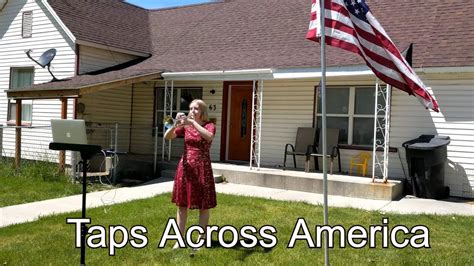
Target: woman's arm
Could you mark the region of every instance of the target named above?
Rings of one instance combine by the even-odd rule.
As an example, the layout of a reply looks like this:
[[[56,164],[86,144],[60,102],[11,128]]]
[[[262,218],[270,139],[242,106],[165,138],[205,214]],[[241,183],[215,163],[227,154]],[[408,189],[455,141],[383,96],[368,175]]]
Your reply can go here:
[[[205,128],[195,121],[193,119],[192,123],[192,127],[193,125],[199,133],[200,133],[201,137],[210,142],[211,141],[213,140],[214,134],[210,132]]]
[[[164,135],[164,137],[166,140],[170,140],[176,138],[177,136],[175,130],[180,128],[184,126],[184,122],[182,117],[185,117],[185,114],[180,112],[176,115],[175,122],[172,127],[167,130]]]
[[[200,133],[201,137],[210,142],[211,141],[213,140],[214,134],[206,129],[193,119],[188,117],[189,118],[185,118],[183,122],[185,124],[183,125],[188,125],[192,126]]]
[[[175,130],[178,127],[173,126],[167,130],[164,135],[164,137],[166,140],[170,140],[175,138],[177,137],[177,133],[176,135]]]

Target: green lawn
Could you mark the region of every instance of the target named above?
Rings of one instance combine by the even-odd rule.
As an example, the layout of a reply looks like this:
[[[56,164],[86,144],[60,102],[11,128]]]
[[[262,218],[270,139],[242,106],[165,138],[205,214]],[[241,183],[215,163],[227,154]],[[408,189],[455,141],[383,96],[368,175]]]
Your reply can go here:
[[[92,220],[92,225],[123,225],[129,229],[136,225],[144,225],[147,229],[148,246],[141,249],[136,249],[128,245],[121,249],[116,249],[116,256],[108,256],[108,249],[87,249],[87,263],[91,265],[128,265],[147,264],[152,265],[175,264],[195,264],[206,265],[237,264],[320,265],[324,263],[323,249],[307,247],[306,242],[302,240],[296,242],[295,248],[289,250],[287,246],[298,217],[305,219],[314,238],[314,227],[322,222],[323,207],[303,203],[276,201],[254,198],[218,194],[218,207],[211,212],[211,224],[220,226],[229,225],[239,228],[245,225],[260,227],[272,224],[277,230],[278,243],[273,249],[236,247],[227,249],[216,245],[210,249],[201,248],[194,257],[190,257],[191,249],[171,250],[172,242],[168,242],[167,247],[161,249],[157,248],[169,217],[175,217],[176,209],[170,201],[170,193],[149,199],[136,201],[88,210],[88,215]],[[410,247],[398,249],[391,245],[387,248],[382,248],[381,238],[377,236],[377,247],[356,249],[350,247],[330,249],[330,260],[333,265],[371,264],[412,265],[426,264],[473,265],[474,261],[472,254],[474,247],[472,237],[473,217],[449,216],[384,214],[377,212],[332,207],[329,211],[329,220],[331,225],[341,225],[347,228],[359,224],[367,228],[370,225],[380,225],[383,217],[389,217],[389,228],[401,224],[411,227],[418,225],[426,225],[430,230],[430,248],[415,249]],[[0,264],[7,265],[43,264],[58,265],[69,265],[79,263],[79,249],[74,248],[75,227],[71,224],[66,224],[66,217],[80,217],[80,212],[70,214],[46,217],[36,222],[0,228]],[[191,211],[188,225],[197,224],[197,211]],[[225,234],[226,241],[231,242],[230,234]],[[216,244],[217,234],[212,237]],[[340,241],[336,238],[337,246]]]
[[[0,163],[0,207],[8,206],[43,200],[47,199],[63,197],[82,193],[82,184],[69,182],[70,178],[63,174],[59,173],[57,164],[40,161],[23,161],[20,171],[16,171],[11,160],[2,160]],[[88,191],[94,191],[104,189],[102,185],[95,184],[93,185],[88,185]]]

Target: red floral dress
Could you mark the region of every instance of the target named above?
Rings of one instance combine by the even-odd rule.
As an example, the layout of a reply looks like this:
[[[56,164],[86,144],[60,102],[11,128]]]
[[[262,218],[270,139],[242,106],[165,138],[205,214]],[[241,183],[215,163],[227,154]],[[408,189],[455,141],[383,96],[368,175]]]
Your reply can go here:
[[[177,206],[184,207],[191,209],[207,209],[214,208],[217,204],[214,180],[209,152],[212,141],[208,141],[201,137],[200,133],[192,126],[176,128],[174,133],[178,136],[184,136],[184,153],[178,165],[174,179],[174,184],[173,189],[172,200]],[[216,130],[213,123],[208,122],[202,126],[214,135]]]

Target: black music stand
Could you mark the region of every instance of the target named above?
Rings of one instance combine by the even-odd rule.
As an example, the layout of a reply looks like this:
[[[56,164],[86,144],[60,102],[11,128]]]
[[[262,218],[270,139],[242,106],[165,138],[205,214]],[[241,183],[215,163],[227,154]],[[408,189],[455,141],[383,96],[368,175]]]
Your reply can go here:
[[[49,149],[54,150],[67,150],[80,152],[83,166],[82,204],[82,219],[86,218],[86,191],[87,169],[87,161],[91,159],[93,156],[101,151],[101,146],[97,145],[77,144],[61,143],[57,143],[53,142],[49,144]],[[87,228],[85,224],[81,224],[81,256],[80,261],[81,265],[85,265],[85,239],[87,231]]]

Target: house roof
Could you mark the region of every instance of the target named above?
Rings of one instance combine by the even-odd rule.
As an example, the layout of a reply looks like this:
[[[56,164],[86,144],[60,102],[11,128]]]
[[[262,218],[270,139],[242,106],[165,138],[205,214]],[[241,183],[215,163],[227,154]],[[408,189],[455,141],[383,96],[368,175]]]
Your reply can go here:
[[[171,71],[192,71],[269,68],[316,67],[320,66],[319,45],[305,39],[310,17],[310,0],[292,0],[290,5],[287,1],[275,0],[233,0],[220,3],[151,11],[150,26],[153,51],[152,63],[157,67]],[[414,42],[413,67],[453,67],[474,65],[474,42],[468,41],[474,37],[474,11],[474,1],[449,0],[441,2],[437,0],[420,1],[415,5],[407,1],[367,1],[370,8],[401,51]],[[358,55],[333,47],[327,47],[327,66],[335,66],[366,65]]]
[[[82,0],[48,0],[48,2],[58,15],[62,21],[78,40],[99,44],[146,54],[151,54],[149,27],[149,23],[148,19],[149,11],[145,9],[131,5],[119,0],[102,0],[98,1]]]
[[[85,0],[48,0],[51,5],[66,25],[78,39],[120,48],[148,53],[153,55],[146,68],[164,69],[168,71],[193,71],[271,68],[316,67],[320,66],[319,45],[305,39],[310,17],[310,0],[292,0],[290,5],[287,1],[275,0],[225,0],[213,3],[157,10],[147,10],[116,0],[91,1]],[[413,61],[414,67],[454,67],[474,65],[474,42],[468,40],[474,39],[474,11],[474,1],[449,0],[441,2],[437,0],[422,1],[414,5],[409,1],[368,1],[371,10],[400,50],[405,49],[410,43],[414,43]],[[340,66],[364,65],[363,61],[358,55],[336,48],[327,46],[327,66]]]
[[[200,71],[255,69],[263,69],[320,68],[320,48],[318,44],[305,39],[310,17],[310,0],[292,0],[290,5],[287,1],[275,0],[227,0],[222,2],[159,10],[145,10],[118,1],[108,0],[91,2],[86,0],[48,0],[77,38],[126,49],[135,49],[151,52],[152,56],[146,60],[125,69],[97,75],[78,76],[66,81],[32,86],[30,90],[68,89],[99,84],[119,78],[125,78],[148,73]],[[474,1],[447,0],[442,2],[435,0],[427,0],[419,2],[415,5],[407,1],[368,1],[371,10],[400,50],[405,49],[410,43],[414,43],[413,64],[415,68],[474,66],[474,34]],[[327,66],[332,67],[366,65],[358,55],[327,45]]]

